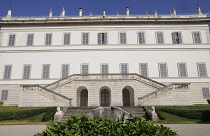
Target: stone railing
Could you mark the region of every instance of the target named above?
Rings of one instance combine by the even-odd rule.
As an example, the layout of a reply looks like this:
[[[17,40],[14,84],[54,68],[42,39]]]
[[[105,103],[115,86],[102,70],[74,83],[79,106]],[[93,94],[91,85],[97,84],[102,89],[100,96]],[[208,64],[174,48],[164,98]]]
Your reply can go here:
[[[38,85],[24,85],[20,86],[23,87],[23,90],[32,90],[40,92],[38,93],[46,97],[48,97],[48,98],[53,100],[59,102],[63,103],[65,106],[72,107],[71,100],[72,102],[72,98],[67,97],[61,94],[48,89],[42,86]]]
[[[165,87],[166,85],[163,84],[149,78],[142,76],[138,74],[133,73],[129,73],[127,74],[89,74],[85,75],[81,74],[75,74],[62,79],[50,84],[45,86],[46,89],[52,90],[60,86],[62,86],[73,81],[78,81],[95,80],[119,80],[117,79],[123,80],[127,80],[129,79],[136,80],[143,83],[154,87],[158,89]]]
[[[162,95],[168,92],[173,89],[189,89],[189,87],[190,83],[173,83],[171,84],[170,84],[164,87],[152,92],[148,94],[138,98],[138,102],[139,106],[145,105],[144,104],[145,102],[153,100],[159,97],[164,96]]]

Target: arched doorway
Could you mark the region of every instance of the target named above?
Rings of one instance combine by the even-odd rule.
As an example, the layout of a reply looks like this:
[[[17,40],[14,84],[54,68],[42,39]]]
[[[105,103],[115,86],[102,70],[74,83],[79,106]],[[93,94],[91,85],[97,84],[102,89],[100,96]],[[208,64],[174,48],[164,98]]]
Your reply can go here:
[[[130,93],[128,89],[124,89],[122,90],[123,100],[123,106],[130,106]]]
[[[109,106],[110,104],[110,93],[108,89],[102,89],[101,92],[101,106]]]
[[[88,106],[88,90],[87,89],[83,89],[80,94],[80,106]]]

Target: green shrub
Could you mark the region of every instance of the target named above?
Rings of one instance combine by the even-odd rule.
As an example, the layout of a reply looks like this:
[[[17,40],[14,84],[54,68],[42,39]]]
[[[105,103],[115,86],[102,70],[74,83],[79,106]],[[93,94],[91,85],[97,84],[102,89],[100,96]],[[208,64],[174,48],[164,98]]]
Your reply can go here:
[[[210,104],[210,99],[207,99],[208,104]]]
[[[57,108],[55,107],[50,107],[52,108],[48,108],[47,112],[45,114],[42,119],[42,122],[46,122],[47,121],[55,119],[54,118],[54,116],[56,112]]]
[[[156,107],[156,112],[159,118],[159,119],[164,120],[165,120],[165,117],[162,112],[161,109],[157,108]]]
[[[152,135],[159,136],[165,136],[163,135],[172,136],[177,136],[177,133],[173,131],[169,128],[162,125],[157,125],[155,122],[151,121],[146,121],[145,119],[141,119],[138,117],[133,118],[135,119],[131,119],[124,123],[123,120],[124,116],[118,121],[116,122],[112,119],[108,119],[99,117],[93,118],[95,119],[89,119],[84,113],[82,117],[75,116],[77,115],[72,116],[65,122],[51,123],[47,124],[47,129],[45,129],[42,133],[38,133],[34,136],[44,136],[53,135],[74,136],[80,136],[78,135],[85,136],[136,136],[140,136],[138,135],[147,136],[154,136]]]
[[[0,121],[5,120],[18,120],[26,118],[32,117],[36,115],[38,115],[42,113],[47,111],[48,108],[43,108],[39,109],[26,110],[22,111],[11,111],[5,112],[7,111],[3,112],[0,112]]]
[[[0,100],[0,104],[3,104],[5,102],[1,101]]]
[[[171,108],[160,108],[160,110],[166,112],[182,117],[190,119],[198,119],[204,121],[210,121],[210,117],[209,114],[210,116],[210,111],[208,110],[179,110]]]

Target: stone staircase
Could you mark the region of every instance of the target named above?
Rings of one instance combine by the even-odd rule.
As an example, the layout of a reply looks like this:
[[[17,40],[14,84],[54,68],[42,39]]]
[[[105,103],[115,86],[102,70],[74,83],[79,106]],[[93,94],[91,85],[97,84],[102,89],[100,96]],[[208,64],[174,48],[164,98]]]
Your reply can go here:
[[[82,115],[82,113],[87,114],[89,113],[94,109],[98,107],[68,107],[66,111],[63,116],[63,119],[61,121],[63,122],[67,120],[68,120],[69,117],[73,115],[83,116]],[[135,116],[139,116],[141,118],[146,118],[148,121],[148,117],[146,116],[146,112],[144,108],[143,107],[135,106],[128,106],[124,107],[119,107],[123,110],[127,112],[131,113]]]

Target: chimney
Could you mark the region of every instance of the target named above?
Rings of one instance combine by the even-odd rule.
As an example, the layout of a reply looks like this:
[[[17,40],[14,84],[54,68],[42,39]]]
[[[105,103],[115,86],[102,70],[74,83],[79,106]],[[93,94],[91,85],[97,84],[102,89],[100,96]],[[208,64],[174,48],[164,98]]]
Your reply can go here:
[[[63,17],[65,16],[65,11],[64,6],[61,12],[60,16]]]
[[[93,16],[91,12],[91,10],[89,16]]]
[[[49,17],[52,17],[52,13],[53,13],[51,8],[49,12]]]
[[[158,15],[158,14],[155,9],[154,15]]]
[[[174,8],[171,12],[172,15],[176,15],[176,10]]]
[[[127,6],[125,12],[126,10],[126,16],[129,16],[129,11],[130,11],[128,7]]]
[[[197,13],[198,15],[202,15],[201,8],[199,6],[197,9]]]
[[[149,15],[147,11],[146,11],[145,15]]]
[[[8,12],[6,16],[7,17],[11,17],[12,15],[12,11],[10,10],[8,10]]]
[[[83,10],[82,12],[82,8],[79,8],[79,12],[78,10],[79,14],[79,16],[82,16]]]
[[[106,11],[104,9],[103,14],[104,18],[106,15]]]

